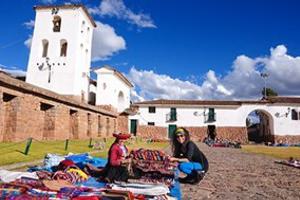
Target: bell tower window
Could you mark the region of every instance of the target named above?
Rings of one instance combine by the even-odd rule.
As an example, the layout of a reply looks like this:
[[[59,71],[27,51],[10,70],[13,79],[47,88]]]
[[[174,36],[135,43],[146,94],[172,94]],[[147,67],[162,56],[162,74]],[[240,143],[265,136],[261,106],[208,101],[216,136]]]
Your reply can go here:
[[[48,53],[48,48],[49,44],[48,40],[44,39],[43,41],[42,39],[42,57],[47,57]]]
[[[67,48],[68,44],[66,40],[61,40],[60,45],[61,43],[60,56],[62,57],[66,57],[67,55]]]
[[[56,14],[53,18],[53,31],[56,32],[60,32],[61,26],[61,17],[57,15]]]

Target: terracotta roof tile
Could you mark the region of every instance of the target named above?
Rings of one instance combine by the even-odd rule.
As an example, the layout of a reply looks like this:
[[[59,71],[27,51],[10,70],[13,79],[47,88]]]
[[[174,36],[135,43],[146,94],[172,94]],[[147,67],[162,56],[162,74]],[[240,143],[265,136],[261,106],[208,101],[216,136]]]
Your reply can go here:
[[[280,96],[276,97],[269,97],[268,100],[269,102],[276,103],[292,103],[299,104],[300,102],[300,97],[289,97]]]
[[[225,105],[238,106],[244,104],[260,104],[281,103],[300,103],[300,97],[272,97],[266,100],[170,100],[162,99],[149,101],[137,102],[133,104],[138,106],[141,105]]]
[[[225,101],[207,100],[170,100],[160,99],[158,100],[148,101],[138,102],[134,104],[139,105],[152,104],[163,105],[240,105],[242,104],[238,101]]]

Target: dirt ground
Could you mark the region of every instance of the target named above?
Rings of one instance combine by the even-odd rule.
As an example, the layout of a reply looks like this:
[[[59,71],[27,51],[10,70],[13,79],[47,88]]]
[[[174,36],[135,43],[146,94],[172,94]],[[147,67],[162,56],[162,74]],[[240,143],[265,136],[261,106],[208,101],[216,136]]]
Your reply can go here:
[[[295,168],[290,167],[274,163],[276,159],[270,157],[242,152],[240,149],[222,148],[213,148],[203,144],[199,144],[199,148],[205,153],[209,161],[210,167],[208,172],[204,179],[197,185],[181,184],[182,196],[182,200],[219,199],[252,199],[250,200],[259,199],[300,199],[300,170]]]

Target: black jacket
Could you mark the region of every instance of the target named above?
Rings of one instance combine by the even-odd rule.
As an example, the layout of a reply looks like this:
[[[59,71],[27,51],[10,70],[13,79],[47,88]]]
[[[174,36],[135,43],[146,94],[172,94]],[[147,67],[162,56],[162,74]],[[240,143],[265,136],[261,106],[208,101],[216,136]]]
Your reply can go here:
[[[196,144],[192,141],[190,141],[186,144],[185,148],[182,148],[182,146],[177,149],[175,149],[175,155],[173,155],[177,158],[186,158],[191,162],[196,162],[200,163],[203,167],[204,171],[207,172],[209,167],[208,161],[206,157],[200,150]]]

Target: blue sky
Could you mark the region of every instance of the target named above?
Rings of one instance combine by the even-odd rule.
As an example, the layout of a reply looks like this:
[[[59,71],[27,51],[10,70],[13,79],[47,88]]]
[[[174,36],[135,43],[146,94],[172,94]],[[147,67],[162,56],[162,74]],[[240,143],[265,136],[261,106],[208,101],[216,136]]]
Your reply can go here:
[[[300,44],[300,12],[298,12],[300,1],[294,0],[222,0],[188,0],[184,1],[174,0],[125,0],[89,0],[74,0],[70,1],[48,0],[3,0],[0,7],[0,15],[2,22],[0,41],[0,68],[8,70],[21,70],[26,71],[29,53],[29,49],[24,43],[30,36],[33,30],[30,21],[34,19],[35,13],[32,6],[43,4],[83,3],[89,10],[101,29],[95,35],[94,42],[104,48],[100,49],[93,48],[94,60],[90,66],[111,65],[128,76],[135,86],[133,93],[134,100],[164,98],[185,99],[256,99],[261,97],[260,92],[263,86],[263,81],[259,74],[266,71],[269,75],[266,83],[281,95],[300,95],[300,89]],[[111,44],[106,41],[107,37],[116,42]],[[103,29],[108,31],[101,33]]]

